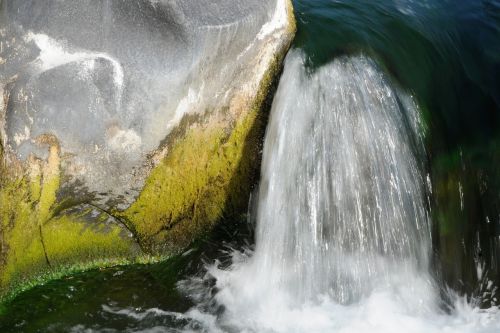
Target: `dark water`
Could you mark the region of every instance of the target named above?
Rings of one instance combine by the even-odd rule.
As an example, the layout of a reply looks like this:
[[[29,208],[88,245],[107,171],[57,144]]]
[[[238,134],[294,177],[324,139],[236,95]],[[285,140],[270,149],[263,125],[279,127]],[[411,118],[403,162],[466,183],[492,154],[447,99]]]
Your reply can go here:
[[[433,219],[433,235],[436,272],[450,285],[469,293],[479,292],[481,279],[476,273],[478,265],[486,269],[489,279],[499,285],[500,248],[500,0],[425,0],[357,1],[298,0],[294,2],[298,23],[298,32],[294,46],[305,51],[308,67],[312,71],[340,56],[363,53],[376,61],[392,79],[416,98],[426,123],[426,143],[429,154],[429,168],[433,186],[432,200],[429,204]],[[203,263],[215,260],[229,261],[224,241],[233,240],[232,246],[242,246],[252,236],[245,226],[222,226],[209,238],[193,246],[193,251],[168,262],[149,266],[122,267],[79,274],[32,289],[6,305],[0,319],[0,332],[86,332],[92,329],[107,332],[140,331],[157,327],[186,327],[186,319],[166,312],[183,313],[194,304],[176,286],[176,282],[188,276],[201,274]],[[494,302],[492,295],[488,301],[487,306]]]
[[[204,277],[204,266],[217,260],[223,268],[228,266],[231,260],[229,249],[238,249],[251,246],[253,235],[252,223],[245,220],[228,222],[217,227],[210,236],[195,243],[184,253],[166,262],[148,265],[137,265],[90,271],[70,276],[60,280],[52,281],[22,294],[2,308],[3,312],[0,316],[0,332],[94,332],[134,332],[159,327],[184,327],[188,325],[194,328],[191,323],[184,319],[179,319],[174,315],[170,316],[166,311],[174,313],[184,313],[194,305],[193,300],[177,289],[177,282],[188,277]],[[207,289],[212,287],[212,281],[206,281]]]
[[[500,98],[500,2],[492,0],[415,1],[411,0],[377,1],[362,0],[358,1],[296,1],[296,10],[299,22],[299,31],[295,45],[307,51],[312,66],[322,65],[338,55],[363,52],[377,58],[390,74],[406,88],[414,92],[425,111],[431,126],[442,133],[437,134],[432,131],[432,135],[440,135],[440,141],[435,143],[445,149],[456,145],[490,138],[498,133]]]

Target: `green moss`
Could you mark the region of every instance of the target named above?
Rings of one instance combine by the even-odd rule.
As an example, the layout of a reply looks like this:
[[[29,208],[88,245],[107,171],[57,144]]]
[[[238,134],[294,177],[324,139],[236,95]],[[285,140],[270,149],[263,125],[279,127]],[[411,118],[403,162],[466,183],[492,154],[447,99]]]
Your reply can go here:
[[[243,156],[247,136],[257,121],[258,108],[254,108],[243,120],[238,123],[229,136],[225,127],[215,125],[205,129],[196,128],[189,130],[183,138],[174,145],[168,155],[152,172],[144,189],[137,200],[123,215],[134,227],[141,241],[152,251],[157,251],[156,245],[164,242],[170,251],[185,246],[202,232],[210,229],[223,214],[228,213],[224,208],[230,204],[233,179],[237,176],[240,187],[239,195],[245,196],[245,191],[250,191],[251,172],[245,172],[250,170],[238,170],[242,164],[249,165],[244,159],[255,159],[255,156]],[[232,205],[238,206],[237,202]]]
[[[102,269],[121,266],[127,266],[135,264],[146,265],[167,261],[168,257],[162,256],[154,256],[142,254],[132,259],[128,258],[110,258],[98,259],[81,263],[71,263],[73,264],[59,266],[56,270],[48,270],[30,275],[30,278],[19,282],[12,288],[0,295],[0,316],[2,313],[2,308],[18,295],[37,286],[42,285],[50,281],[57,280],[73,274],[89,271],[97,269]]]
[[[286,5],[287,7],[288,22],[288,26],[287,31],[290,36],[294,36],[296,32],[297,28],[297,26],[294,13],[294,9],[293,5],[292,0],[288,0]]]
[[[29,286],[40,280],[39,276],[50,277],[65,271],[69,267],[91,266],[99,260],[108,260],[114,262],[126,260],[133,261],[140,252],[134,240],[126,235],[123,228],[115,224],[99,220],[89,222],[84,215],[68,215],[63,212],[55,217],[56,197],[60,182],[58,147],[52,146],[47,162],[30,160],[26,168],[29,172],[24,173],[7,169],[2,159],[0,170],[0,237],[1,242],[0,253],[0,296],[5,296],[20,286]]]
[[[172,143],[167,155],[153,170],[147,180],[143,190],[134,204],[128,209],[118,214],[127,221],[131,229],[135,230],[142,246],[153,253],[173,253],[186,246],[196,238],[209,231],[222,217],[237,216],[246,210],[251,188],[256,182],[260,165],[260,151],[265,130],[267,115],[263,110],[273,82],[277,75],[285,53],[282,49],[282,54],[278,55],[264,75],[254,101],[243,110],[243,116],[229,126],[219,123],[199,124],[186,130],[182,136]],[[295,32],[295,22],[289,28]]]
[[[0,217],[2,224],[2,256],[3,262],[1,266],[0,277],[0,286],[5,287],[9,285],[11,281],[16,279],[17,272],[24,271],[29,267],[28,263],[35,266],[35,270],[45,262],[41,245],[37,240],[38,225],[34,222],[32,204],[29,193],[29,184],[23,179],[16,179],[11,181],[4,181],[0,190]]]
[[[36,168],[36,170],[33,170],[30,175],[30,191],[31,201],[34,202],[38,201],[40,198],[42,190],[41,181],[42,183],[42,177],[39,168]]]
[[[48,259],[49,258],[51,265],[70,265],[75,262],[75,258],[79,261],[94,261],[103,258],[131,258],[137,254],[137,248],[135,252],[132,239],[127,240],[122,228],[112,224],[108,225],[101,223],[89,228],[88,223],[76,220],[74,216],[65,216],[63,215],[50,221],[43,229],[43,239]]]
[[[38,216],[38,222],[42,224],[50,219],[53,205],[56,203],[56,194],[59,188],[60,182],[59,175],[55,175],[44,181],[39,193],[40,193],[37,210]]]

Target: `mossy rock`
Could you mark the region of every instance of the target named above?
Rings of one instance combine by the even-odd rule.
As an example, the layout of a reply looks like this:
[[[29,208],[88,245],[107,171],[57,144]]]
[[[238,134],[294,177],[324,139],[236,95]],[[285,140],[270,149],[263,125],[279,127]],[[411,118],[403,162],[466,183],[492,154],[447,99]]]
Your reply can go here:
[[[168,153],[153,170],[147,180],[144,188],[135,202],[127,210],[114,213],[127,222],[128,227],[135,232],[142,247],[152,254],[173,254],[184,248],[195,239],[209,232],[218,221],[237,218],[246,211],[250,194],[258,179],[263,141],[270,102],[269,97],[281,68],[282,61],[291,42],[296,28],[290,1],[288,11],[291,16],[287,34],[267,66],[265,72],[259,81],[258,88],[253,97],[235,97],[232,104],[226,108],[209,112],[209,116],[200,119],[196,117],[184,117],[179,130],[167,138],[168,146]],[[235,112],[239,116],[230,118]]]
[[[54,274],[79,267],[92,267],[105,259],[106,263],[132,261],[142,254],[135,240],[126,229],[118,224],[103,212],[98,212],[99,218],[89,219],[85,216],[90,213],[97,214],[90,206],[75,213],[64,210],[60,211],[56,198],[60,183],[59,150],[54,141],[49,147],[50,153],[47,161],[31,160],[26,172],[22,173],[23,167],[8,169],[2,156],[0,171],[0,216],[1,238],[0,259],[0,296],[5,296],[7,292],[40,282]]]
[[[267,120],[266,110],[269,106],[269,95],[280,69],[282,61],[295,33],[295,24],[291,2],[287,0],[288,5],[289,23],[285,33],[261,50],[249,72],[251,81],[243,83],[248,89],[235,88],[227,105],[215,107],[201,115],[186,116],[179,126],[164,140],[164,144],[151,157],[151,166],[144,187],[134,203],[125,209],[109,202],[104,204],[85,191],[76,197],[66,194],[80,191],[78,187],[68,188],[65,171],[65,158],[56,136],[45,134],[36,139],[38,146],[48,148],[48,157],[44,160],[33,157],[21,162],[3,146],[0,139],[0,297],[7,298],[27,288],[75,271],[118,264],[145,263],[164,259],[176,253],[211,230],[223,218],[240,218],[246,211],[250,192],[258,177],[263,139]]]

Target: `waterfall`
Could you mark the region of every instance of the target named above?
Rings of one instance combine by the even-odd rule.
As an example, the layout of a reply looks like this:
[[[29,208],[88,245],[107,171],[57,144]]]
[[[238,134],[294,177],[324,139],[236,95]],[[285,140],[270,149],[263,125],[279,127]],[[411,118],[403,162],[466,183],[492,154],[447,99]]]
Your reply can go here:
[[[299,53],[290,55],[275,101],[266,140],[259,197],[257,247],[252,263],[266,272],[265,278],[274,288],[282,289],[301,302],[322,294],[328,294],[343,304],[355,301],[378,285],[391,283],[394,271],[411,273],[427,270],[430,244],[429,222],[426,207],[425,179],[421,163],[423,150],[418,132],[418,109],[409,96],[396,92],[371,60],[364,57],[341,58],[313,73],[307,73]]]
[[[428,202],[430,182],[425,170],[425,154],[418,106],[411,96],[396,87],[373,61],[364,56],[341,57],[317,69],[308,69],[302,52],[294,50],[287,57],[284,70],[273,104],[265,141],[261,180],[258,196],[256,243],[254,250],[233,253],[232,266],[223,269],[218,262],[209,266],[204,279],[195,278],[179,283],[179,288],[191,296],[197,305],[182,317],[196,321],[195,329],[210,332],[414,332],[495,332],[499,329],[498,310],[480,311],[472,304],[450,292],[450,298],[455,302],[445,311],[437,283],[430,272],[431,238]],[[207,281],[215,279],[215,288],[207,288]]]

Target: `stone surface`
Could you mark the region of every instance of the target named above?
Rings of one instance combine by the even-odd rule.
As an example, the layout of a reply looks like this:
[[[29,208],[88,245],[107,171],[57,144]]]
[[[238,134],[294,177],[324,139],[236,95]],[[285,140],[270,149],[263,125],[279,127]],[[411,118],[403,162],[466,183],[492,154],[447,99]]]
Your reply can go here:
[[[500,137],[487,144],[478,144],[464,146],[450,153],[437,155],[431,162],[431,175],[433,187],[433,200],[431,208],[435,230],[434,246],[442,277],[449,286],[468,295],[480,296],[482,306],[491,307],[498,303],[500,291],[496,286],[500,286],[500,223],[496,223],[500,216],[500,173],[498,167],[500,160]]]
[[[151,254],[172,254],[210,229],[222,217],[243,212],[260,163],[259,151],[267,119],[261,109],[296,29],[290,0],[236,0],[198,1],[136,0],[132,1],[50,0],[41,2],[28,0],[7,0],[0,3],[0,95],[4,96],[0,108],[0,219],[1,223],[0,288],[11,287],[38,274],[55,271],[60,267],[105,260],[120,262]]]
[[[41,134],[52,134],[58,139],[64,156],[65,173],[81,189],[100,196],[104,199],[119,198],[126,204],[130,204],[140,190],[147,175],[148,155],[158,148],[163,140],[180,121],[185,114],[204,113],[228,103],[234,90],[245,84],[253,68],[248,66],[276,31],[286,25],[285,1],[268,0],[168,1],[101,1],[97,3],[90,0],[43,1],[9,0],[2,3],[0,14],[2,42],[0,82],[4,84],[11,82],[4,91],[10,95],[6,109],[5,143],[18,159],[25,161],[31,153],[42,158],[46,157],[46,150],[39,147],[34,140]]]

